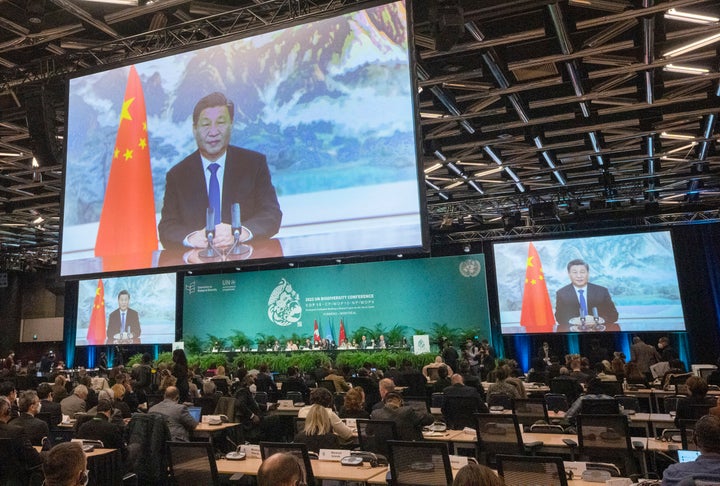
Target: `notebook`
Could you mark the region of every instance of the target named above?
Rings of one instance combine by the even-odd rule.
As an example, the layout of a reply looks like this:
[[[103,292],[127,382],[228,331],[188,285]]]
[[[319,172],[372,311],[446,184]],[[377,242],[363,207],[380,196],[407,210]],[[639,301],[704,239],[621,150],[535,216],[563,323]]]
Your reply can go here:
[[[700,451],[690,450],[678,450],[678,462],[682,463],[685,462],[690,462],[695,461],[698,456],[700,455]]]
[[[200,407],[188,407],[189,412],[192,417],[198,422],[201,422],[202,408]]]

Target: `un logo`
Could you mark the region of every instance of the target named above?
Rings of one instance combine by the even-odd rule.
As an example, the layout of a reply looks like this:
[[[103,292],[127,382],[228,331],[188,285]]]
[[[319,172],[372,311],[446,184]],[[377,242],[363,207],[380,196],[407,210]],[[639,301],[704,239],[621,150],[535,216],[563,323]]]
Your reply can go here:
[[[302,309],[300,303],[300,298],[297,292],[293,289],[291,285],[284,277],[278,284],[272,292],[268,300],[268,316],[271,321],[277,325],[285,327],[295,324],[301,325],[300,321],[302,313]]]
[[[479,275],[482,269],[481,264],[478,260],[474,259],[468,259],[463,261],[459,265],[459,270],[461,275],[465,277],[475,277]]]

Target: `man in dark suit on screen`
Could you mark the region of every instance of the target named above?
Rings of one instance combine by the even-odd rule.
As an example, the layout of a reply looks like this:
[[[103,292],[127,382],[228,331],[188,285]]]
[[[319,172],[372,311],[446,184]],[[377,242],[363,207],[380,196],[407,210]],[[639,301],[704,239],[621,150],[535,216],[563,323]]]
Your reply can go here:
[[[282,215],[265,157],[260,153],[229,145],[234,115],[234,104],[222,94],[214,92],[199,100],[193,111],[193,133],[199,149],[168,170],[161,219],[158,226],[159,236],[164,248],[205,248],[207,243],[205,232],[207,207],[216,208],[214,245],[219,247],[232,245],[234,240],[231,225],[231,206],[239,202],[242,219],[241,241],[253,238],[269,238],[276,234],[280,226]]]
[[[584,260],[576,259],[568,262],[567,269],[571,283],[559,289],[556,295],[556,309],[555,316],[559,326],[567,326],[571,318],[593,315],[593,310],[597,309],[597,315],[604,319],[605,323],[611,324],[616,322],[618,318],[618,313],[607,288],[602,286],[589,283],[589,266]]]
[[[141,327],[138,312],[130,308],[129,309],[130,295],[127,290],[121,290],[118,294],[118,308],[110,313],[108,321],[107,336],[108,343],[112,343],[116,340],[115,336],[118,336],[117,340],[121,340],[125,342],[130,340],[134,343],[140,343]]]

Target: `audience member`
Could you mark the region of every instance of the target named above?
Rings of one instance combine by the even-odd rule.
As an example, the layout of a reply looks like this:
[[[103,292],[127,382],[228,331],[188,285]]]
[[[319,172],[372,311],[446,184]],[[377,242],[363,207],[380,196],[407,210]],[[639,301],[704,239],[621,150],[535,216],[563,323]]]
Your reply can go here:
[[[703,378],[692,375],[686,381],[687,389],[689,396],[680,398],[677,404],[675,420],[675,425],[679,426],[681,419],[697,419],[708,413],[708,409],[716,405],[716,401],[714,397],[707,397],[708,387],[707,383]]]
[[[430,380],[435,379],[430,374],[431,369],[437,370],[442,366],[447,366],[448,375],[453,375],[453,369],[449,366],[443,362],[443,357],[438,355],[433,362],[426,365],[422,368],[422,373],[426,379]]]
[[[0,399],[5,398],[10,404],[10,418],[13,419],[19,417],[19,412],[17,404],[17,392],[14,383],[10,381],[4,381],[0,383]]]
[[[586,393],[577,398],[572,404],[565,415],[565,419],[572,423],[574,423],[575,418],[580,412],[582,408],[582,401],[586,399],[608,399],[612,401],[613,397],[603,393],[603,381],[596,377],[589,380],[586,387]]]
[[[340,418],[356,418],[366,419],[370,417],[370,415],[365,408],[365,396],[363,388],[359,386],[354,387],[345,394],[344,403],[339,415]]]
[[[30,440],[31,444],[37,446],[42,445],[42,439],[50,436],[48,424],[44,421],[36,418],[41,408],[41,402],[36,392],[31,390],[26,390],[21,393],[18,401],[19,411],[19,416],[11,421],[11,424],[22,428],[25,432],[26,437]]]
[[[65,442],[57,445],[50,450],[46,457],[42,467],[45,479],[43,485],[46,486],[85,486],[88,481],[87,460],[84,452],[80,444],[75,442]]]
[[[443,344],[443,349],[441,355],[443,360],[447,365],[450,369],[457,370],[458,368],[458,363],[459,355],[457,351],[454,347],[451,341],[447,340]]]
[[[197,427],[198,423],[190,414],[187,406],[178,402],[179,400],[179,391],[177,387],[171,386],[166,389],[163,401],[158,403],[149,409],[149,413],[157,413],[163,415],[166,419],[170,432],[171,440],[185,441],[189,441],[191,432]]]
[[[301,393],[304,402],[308,400],[310,391],[305,382],[299,374],[297,367],[291,365],[287,370],[287,374],[288,376],[282,386],[282,393],[286,396],[287,392],[292,391]]]
[[[640,372],[639,368],[636,362],[631,361],[625,364],[624,372],[623,376],[627,383],[630,384],[647,385],[647,376]]]
[[[468,464],[459,469],[451,486],[503,486],[504,482],[502,478],[497,475],[494,471],[486,466],[470,462]]]
[[[335,369],[330,369],[328,375],[323,379],[332,381],[335,385],[336,392],[347,392],[351,388],[345,379],[345,377],[339,374],[339,372]]]
[[[257,481],[257,486],[299,486],[306,484],[306,476],[303,467],[297,458],[293,455],[285,453],[276,453],[264,460],[258,470]]]
[[[182,403],[189,401],[189,387],[188,383],[189,369],[186,355],[183,349],[174,349],[172,356],[173,363],[171,369],[171,373],[176,379],[176,385],[179,395],[179,402]]]
[[[496,381],[489,385],[487,393],[488,397],[496,393],[507,394],[510,398],[517,399],[522,398],[516,386],[508,382],[508,371],[503,365],[494,370],[496,379]]]
[[[489,409],[475,387],[465,386],[462,375],[458,374],[454,374],[451,379],[452,384],[443,390],[446,399],[453,397],[469,397],[477,399],[477,412],[482,413],[489,413]],[[446,414],[445,403],[443,403],[442,412],[444,416]]]
[[[309,409],[305,418],[305,422],[304,429],[296,433],[294,437],[294,442],[303,443],[307,445],[308,450],[318,453],[320,449],[337,449],[339,446],[339,441],[333,430],[329,415],[321,404],[314,404]]]
[[[78,385],[73,389],[73,394],[65,398],[60,402],[62,413],[68,416],[73,419],[76,413],[85,412],[87,409],[86,399],[89,391],[85,385]]]
[[[645,343],[638,335],[633,338],[633,343],[631,346],[631,360],[637,363],[639,371],[646,376],[650,376],[650,366],[660,361],[660,356],[653,346]]]
[[[384,399],[384,407],[371,413],[371,419],[378,420],[391,420],[395,422],[399,440],[422,440],[422,427],[433,423],[434,419],[430,414],[418,412],[411,407],[404,405],[401,395],[395,392],[389,392]]]
[[[701,453],[701,454],[695,461],[672,464],[663,472],[662,486],[672,486],[679,485],[681,481],[694,475],[713,475],[716,479],[720,478],[720,417],[713,415],[706,415],[698,420],[695,426],[694,441]]]
[[[261,363],[259,366],[259,371],[255,378],[255,382],[256,388],[258,392],[263,392],[268,393],[269,397],[271,398],[277,395],[277,386],[269,370],[269,367],[267,363]]]
[[[113,408],[120,410],[123,418],[131,418],[131,411],[129,406],[124,400],[126,392],[125,386],[117,383],[111,387],[112,388],[114,399],[113,397],[112,404]]]
[[[306,418],[312,405],[318,404],[325,408],[334,432],[339,438],[342,443],[347,443],[353,440],[353,432],[337,415],[333,410],[333,396],[326,388],[315,388],[310,394],[310,404],[299,409],[298,414],[298,418]]]
[[[675,349],[672,346],[668,337],[664,336],[658,339],[658,348],[660,356],[660,361],[669,362],[676,359],[679,359],[679,355]]]
[[[23,462],[28,469],[41,464],[42,459],[37,451],[32,445],[28,439],[23,428],[8,423],[11,417],[11,404],[5,399],[0,397],[0,438],[7,439],[11,439],[11,447],[14,449],[16,457],[21,457]],[[16,477],[2,478],[8,482],[2,484],[26,484],[26,471],[7,471],[11,474],[15,473]]]
[[[36,390],[41,401],[41,412],[50,414],[50,425],[56,426],[62,422],[62,413],[60,403],[53,401],[52,386],[48,383],[41,383]]]
[[[91,419],[85,422],[80,426],[76,435],[78,439],[100,440],[105,448],[119,449],[124,459],[127,457],[127,451],[125,443],[123,439],[123,429],[110,421],[113,413],[113,405],[109,400],[101,399],[96,407],[96,415]]]
[[[448,375],[448,367],[444,365],[437,369],[438,375],[438,379],[433,383],[432,392],[442,392],[446,388],[452,384]]]

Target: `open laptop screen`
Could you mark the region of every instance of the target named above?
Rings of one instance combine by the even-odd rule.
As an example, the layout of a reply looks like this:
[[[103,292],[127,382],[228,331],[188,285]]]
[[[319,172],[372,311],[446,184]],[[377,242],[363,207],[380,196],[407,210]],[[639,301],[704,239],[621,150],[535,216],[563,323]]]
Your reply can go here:
[[[202,409],[201,407],[188,407],[189,412],[192,417],[198,422],[200,422],[201,421]]]
[[[690,450],[678,450],[678,462],[682,463],[685,462],[690,462],[695,461],[700,454],[700,451]]]

